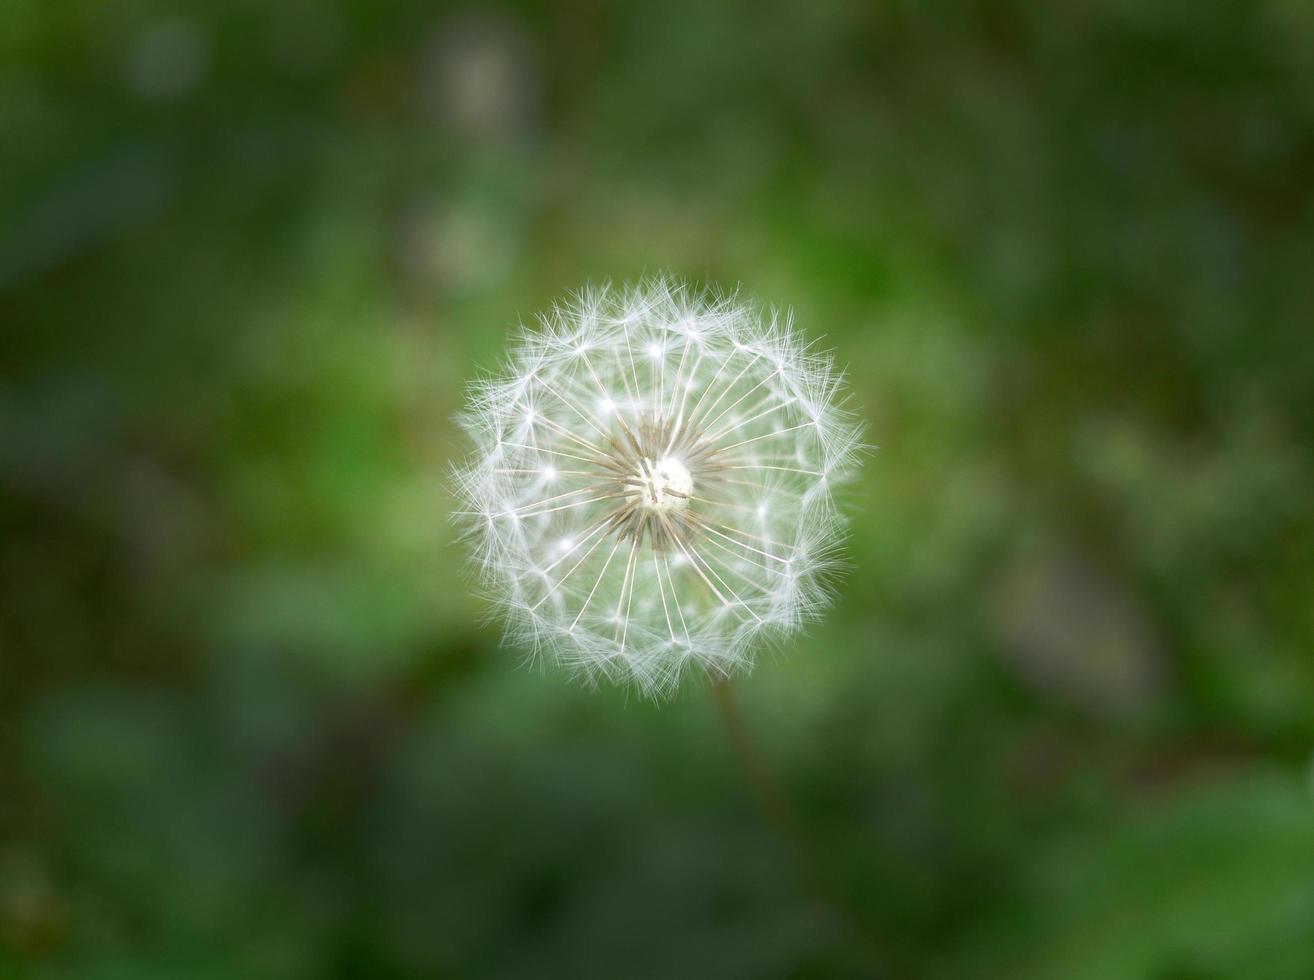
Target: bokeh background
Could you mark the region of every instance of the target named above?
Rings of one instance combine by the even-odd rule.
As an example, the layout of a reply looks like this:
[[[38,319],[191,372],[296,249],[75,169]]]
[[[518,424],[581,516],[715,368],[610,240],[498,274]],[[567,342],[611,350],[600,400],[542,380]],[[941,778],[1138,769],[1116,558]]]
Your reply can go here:
[[[844,977],[1310,980],[1314,964],[1314,7],[1302,0],[627,2],[587,0],[452,6],[426,2],[5,0],[0,22],[0,970],[2,978]],[[851,370],[853,401],[876,444],[850,497],[852,566],[832,616],[737,686],[745,723],[796,812],[801,849],[762,812],[704,684],[656,706],[618,689],[587,690],[499,645],[446,517],[463,379],[498,362],[511,328],[572,287],[661,271],[731,286],[794,312]]]

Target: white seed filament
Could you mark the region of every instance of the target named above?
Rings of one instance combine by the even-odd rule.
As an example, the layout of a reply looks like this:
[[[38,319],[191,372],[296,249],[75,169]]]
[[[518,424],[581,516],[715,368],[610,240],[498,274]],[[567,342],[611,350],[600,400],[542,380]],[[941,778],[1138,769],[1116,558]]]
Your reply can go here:
[[[462,519],[492,590],[505,607],[511,636],[585,674],[632,681],[650,695],[668,694],[691,665],[719,675],[751,665],[753,649],[765,632],[786,633],[817,614],[827,601],[826,580],[842,532],[831,489],[852,471],[860,445],[860,429],[839,406],[840,384],[828,358],[809,352],[785,320],[763,317],[742,303],[662,280],[621,292],[605,289],[585,293],[543,318],[539,331],[526,331],[503,376],[474,384],[463,422],[477,450],[455,473]]]

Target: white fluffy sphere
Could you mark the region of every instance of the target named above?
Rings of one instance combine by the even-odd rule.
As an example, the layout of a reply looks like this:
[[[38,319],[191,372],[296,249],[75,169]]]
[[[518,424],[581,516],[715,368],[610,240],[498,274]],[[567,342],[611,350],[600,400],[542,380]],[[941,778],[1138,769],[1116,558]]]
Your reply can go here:
[[[791,632],[826,605],[826,582],[843,529],[831,490],[852,473],[860,447],[861,429],[841,407],[841,380],[828,357],[810,351],[785,316],[766,316],[737,299],[660,278],[625,290],[586,289],[523,331],[502,374],[473,383],[461,421],[476,447],[454,474],[462,508],[457,515],[472,541],[488,590],[505,611],[511,637],[586,675],[633,682],[650,696],[668,693],[691,665],[721,676],[749,665],[761,640]]]

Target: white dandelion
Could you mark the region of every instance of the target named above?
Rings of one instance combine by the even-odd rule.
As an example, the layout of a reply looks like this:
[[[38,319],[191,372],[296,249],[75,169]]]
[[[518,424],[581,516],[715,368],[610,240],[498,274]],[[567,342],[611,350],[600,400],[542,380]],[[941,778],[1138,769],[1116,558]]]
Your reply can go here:
[[[808,349],[785,315],[764,316],[738,299],[660,279],[625,290],[603,287],[584,291],[540,319],[538,329],[524,329],[503,374],[473,383],[461,422],[477,448],[455,472],[460,521],[471,539],[489,592],[506,613],[509,637],[586,675],[634,682],[645,694],[667,694],[691,666],[721,678],[750,665],[762,641],[787,635],[824,608],[843,524],[831,491],[853,472],[861,446],[861,429],[841,407],[842,380],[829,358]]]

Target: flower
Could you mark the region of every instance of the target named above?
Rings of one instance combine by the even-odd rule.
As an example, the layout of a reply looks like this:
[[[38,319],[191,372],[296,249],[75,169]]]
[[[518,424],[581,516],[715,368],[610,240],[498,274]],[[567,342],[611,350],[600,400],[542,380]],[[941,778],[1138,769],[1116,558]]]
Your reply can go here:
[[[538,329],[524,328],[502,374],[472,383],[461,422],[476,448],[454,473],[462,523],[490,594],[506,614],[508,637],[585,675],[633,682],[649,696],[668,694],[691,666],[721,677],[750,666],[761,641],[786,636],[825,607],[843,528],[831,491],[853,473],[861,447],[861,429],[841,406],[842,375],[801,340],[788,315],[763,314],[737,298],[662,278],[620,290],[605,286],[581,291],[540,319]]]

